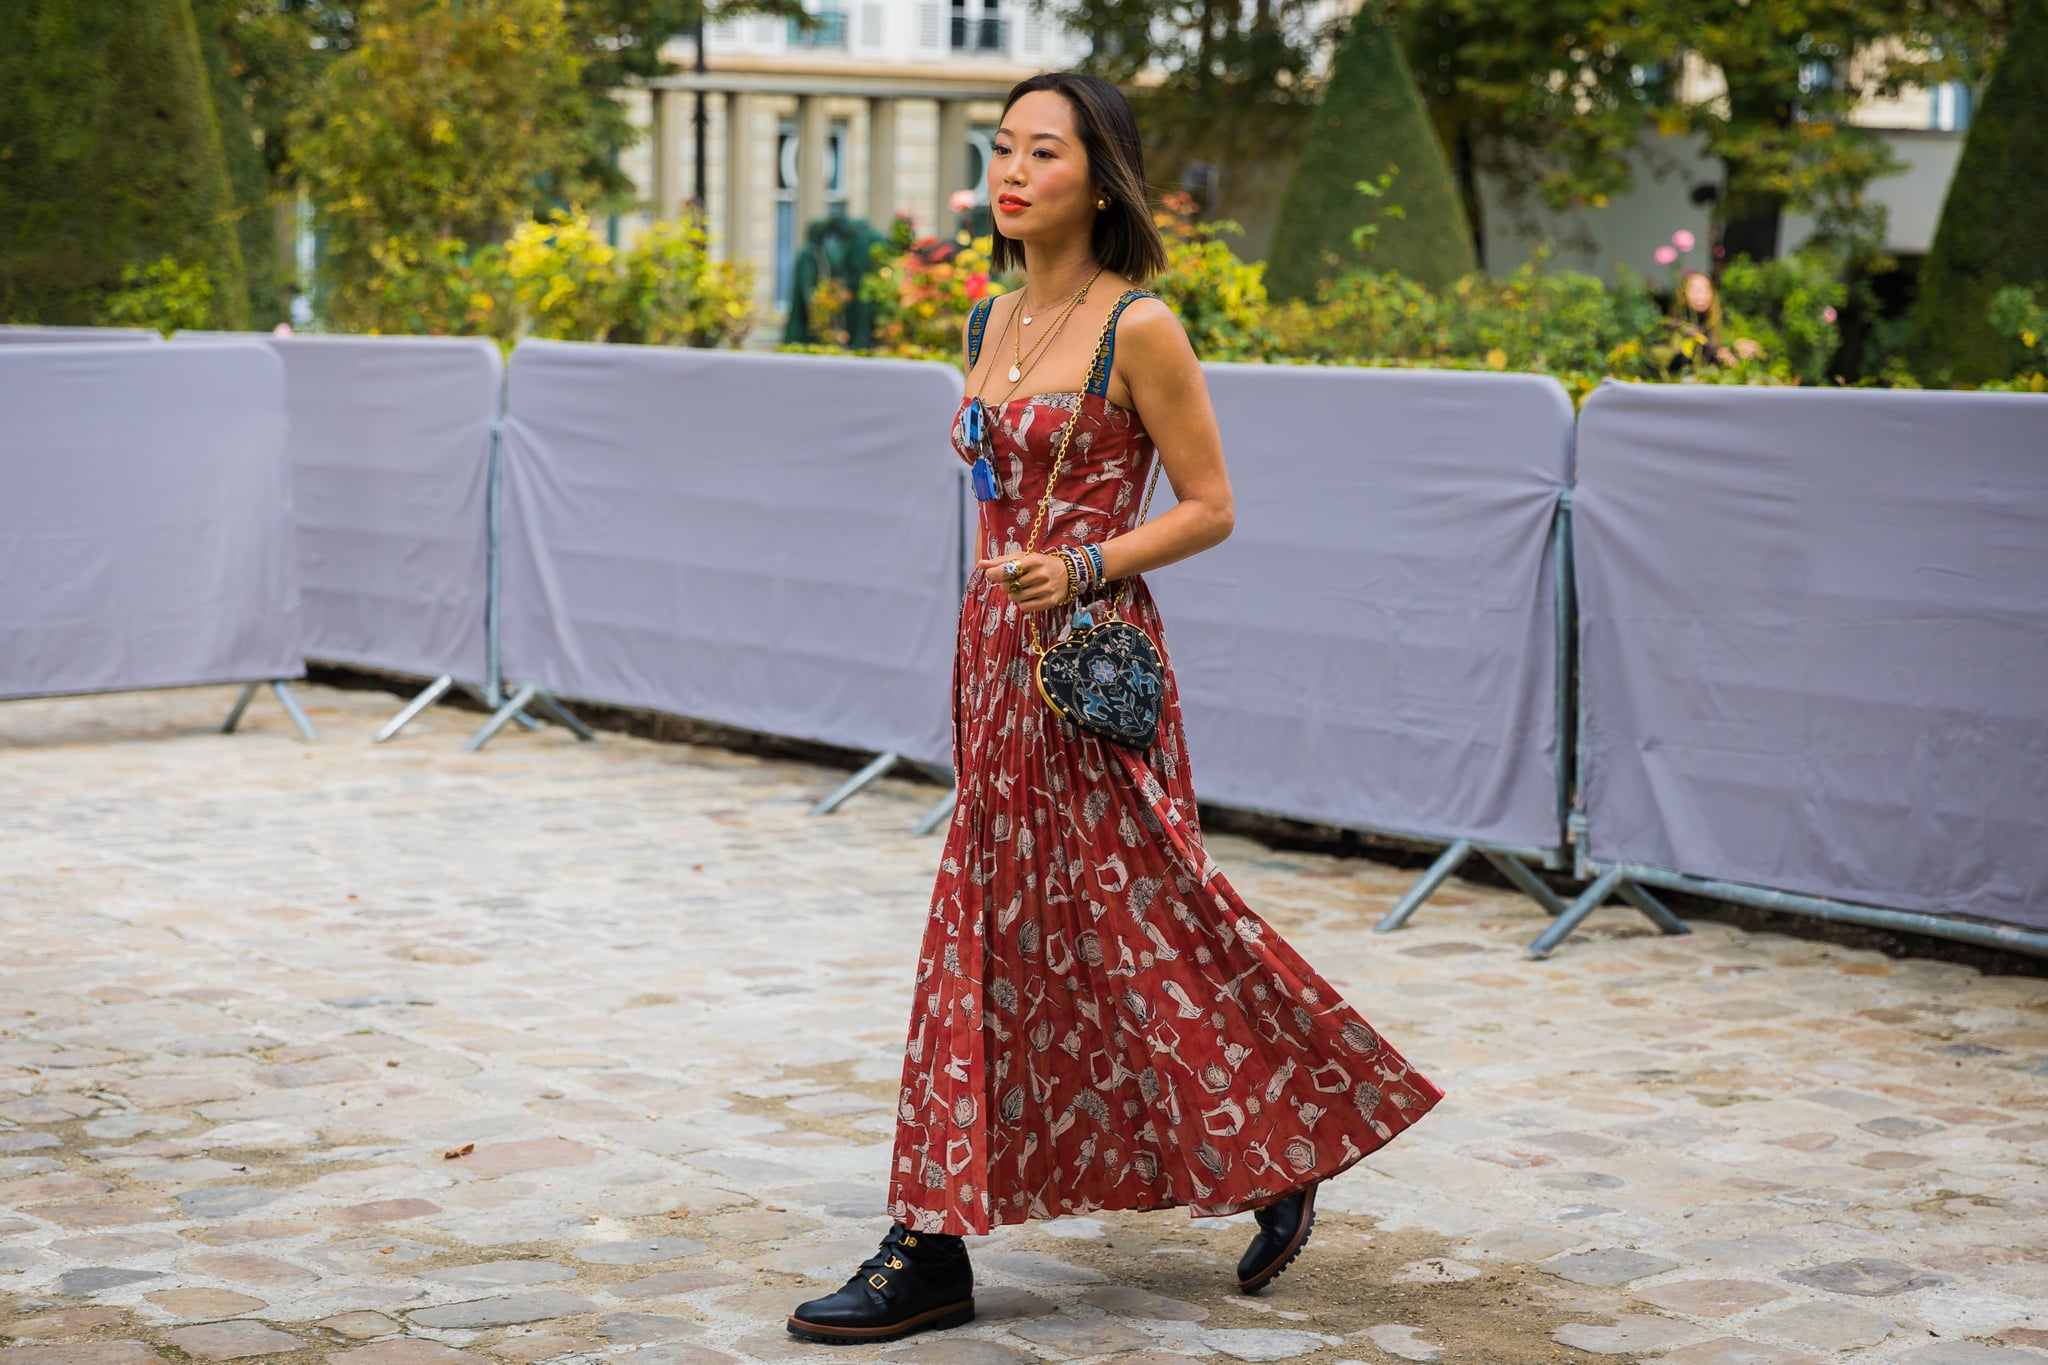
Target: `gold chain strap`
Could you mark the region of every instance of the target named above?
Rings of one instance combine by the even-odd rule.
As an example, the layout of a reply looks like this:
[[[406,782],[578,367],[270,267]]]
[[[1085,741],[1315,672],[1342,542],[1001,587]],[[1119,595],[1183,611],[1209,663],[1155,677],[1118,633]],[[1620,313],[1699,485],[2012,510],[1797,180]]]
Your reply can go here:
[[[1071,418],[1063,430],[1044,494],[1035,513],[1024,554],[1034,554],[1039,534],[1046,521],[1057,483],[1089,389],[1084,387]],[[1089,379],[1091,385],[1094,381],[1094,368],[1101,365],[1110,342],[1115,324],[1128,300],[1144,295],[1134,290],[1121,297],[1113,307],[1098,343]],[[1153,468],[1138,524],[1142,525],[1147,517],[1160,472],[1160,460],[1155,447]],[[1031,643],[1031,652],[1042,654],[1043,648],[1035,613],[1026,613],[1026,624]],[[1115,617],[1128,587],[1128,579],[1123,579],[1112,595],[1105,619]]]

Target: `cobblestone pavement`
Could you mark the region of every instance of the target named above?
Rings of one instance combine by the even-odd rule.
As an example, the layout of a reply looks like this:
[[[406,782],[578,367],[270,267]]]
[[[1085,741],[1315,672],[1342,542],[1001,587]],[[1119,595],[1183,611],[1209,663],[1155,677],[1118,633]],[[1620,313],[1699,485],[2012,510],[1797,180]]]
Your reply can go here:
[[[746,1361],[1030,1362],[1655,1360],[1673,1365],[1782,1365],[1818,1361],[1983,1365],[2048,1360],[2048,983],[1702,923],[1687,937],[1656,937],[1632,910],[1607,909],[1543,963],[1522,954],[1541,912],[1508,894],[1456,882],[1396,935],[1369,932],[1411,873],[1218,838],[1212,845],[1239,885],[1450,1097],[1415,1129],[1329,1188],[1306,1256],[1259,1299],[1230,1292],[1247,1220],[1193,1223],[1180,1213],[1073,1219],[1015,1229],[975,1245],[982,1320],[960,1332],[856,1351],[795,1344],[780,1325],[795,1301],[835,1286],[875,1241],[911,966],[938,845],[905,833],[934,790],[888,781],[828,819],[805,812],[842,774],[704,748],[511,731],[479,757],[456,750],[476,716],[437,710],[387,747],[366,738],[396,704],[382,694],[305,689],[322,740],[302,744],[266,698],[235,738],[212,733],[233,691],[210,689],[0,706],[0,1365],[112,1365],[241,1359],[383,1365],[621,1359],[637,1365]]]

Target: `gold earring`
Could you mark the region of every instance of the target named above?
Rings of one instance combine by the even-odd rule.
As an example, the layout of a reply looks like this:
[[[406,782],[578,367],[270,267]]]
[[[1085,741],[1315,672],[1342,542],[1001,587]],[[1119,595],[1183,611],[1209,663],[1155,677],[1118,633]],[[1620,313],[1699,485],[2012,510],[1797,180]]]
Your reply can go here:
[[[1106,197],[1099,197],[1096,202],[1097,209],[1106,211],[1110,207],[1111,201]]]

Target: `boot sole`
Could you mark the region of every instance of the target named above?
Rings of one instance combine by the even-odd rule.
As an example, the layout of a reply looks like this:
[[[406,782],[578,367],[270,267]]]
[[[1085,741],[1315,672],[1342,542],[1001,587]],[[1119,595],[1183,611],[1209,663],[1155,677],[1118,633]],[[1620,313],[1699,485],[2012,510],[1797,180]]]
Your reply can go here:
[[[787,1329],[790,1335],[799,1339],[823,1344],[844,1343],[877,1343],[890,1341],[922,1331],[946,1329],[966,1325],[975,1319],[975,1304],[971,1300],[943,1306],[895,1323],[871,1328],[841,1327],[810,1323],[792,1316],[787,1321]]]
[[[1308,1197],[1301,1226],[1292,1242],[1270,1265],[1253,1277],[1239,1280],[1240,1291],[1246,1294],[1255,1294],[1285,1270],[1298,1258],[1311,1236],[1315,1218],[1315,1193],[1313,1187]]]

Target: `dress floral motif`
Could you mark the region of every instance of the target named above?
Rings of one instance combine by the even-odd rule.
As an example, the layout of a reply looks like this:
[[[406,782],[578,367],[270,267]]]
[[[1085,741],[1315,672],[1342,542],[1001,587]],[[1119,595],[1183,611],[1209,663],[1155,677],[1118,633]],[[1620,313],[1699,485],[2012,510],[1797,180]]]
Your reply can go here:
[[[1187,1206],[1195,1216],[1230,1215],[1343,1171],[1417,1121],[1444,1096],[1243,902],[1203,850],[1170,662],[1157,741],[1145,752],[1099,740],[1053,713],[1035,691],[1024,616],[992,577],[976,571],[962,607],[955,666],[954,739],[958,791],[918,961],[888,1196],[893,1217],[922,1232],[984,1235],[995,1225],[1095,1211]],[[1106,399],[1111,324],[1089,391],[1032,395],[990,408],[1000,498],[981,504],[977,559],[1022,552],[1065,423],[1078,422],[1038,549],[1109,539],[1136,526],[1155,449],[1136,414]],[[1128,579],[1122,611],[1166,650],[1160,619],[1142,579]],[[1057,640],[1073,613],[1067,608],[1040,615],[1040,636]],[[955,452],[973,459],[956,415]],[[1107,592],[1085,602],[1101,618]]]

